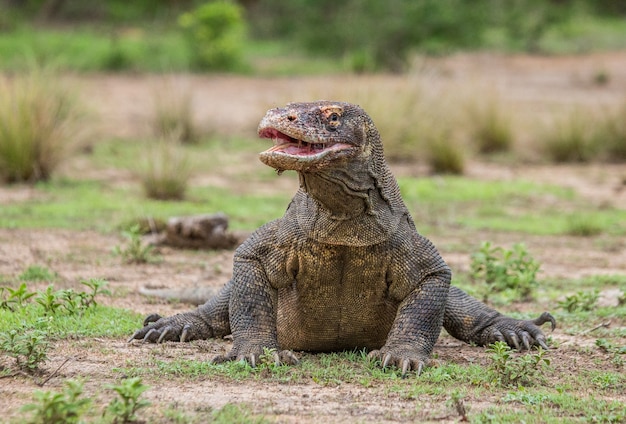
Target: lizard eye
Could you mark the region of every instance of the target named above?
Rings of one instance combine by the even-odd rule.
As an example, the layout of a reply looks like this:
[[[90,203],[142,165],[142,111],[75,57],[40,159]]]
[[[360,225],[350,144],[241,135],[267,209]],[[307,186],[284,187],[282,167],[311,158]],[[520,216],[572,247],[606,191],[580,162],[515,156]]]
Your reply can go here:
[[[337,113],[333,113],[329,116],[329,120],[332,122],[336,122],[339,121],[339,115]]]

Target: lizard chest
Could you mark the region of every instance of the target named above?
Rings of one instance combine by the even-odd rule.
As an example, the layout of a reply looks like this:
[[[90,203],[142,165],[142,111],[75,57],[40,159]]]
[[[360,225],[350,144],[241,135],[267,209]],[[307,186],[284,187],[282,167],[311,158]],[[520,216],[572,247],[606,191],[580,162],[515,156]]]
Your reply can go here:
[[[389,256],[381,245],[359,247],[326,245],[313,243],[300,248],[296,254],[287,257],[285,268],[286,281],[278,282],[277,328],[280,347],[299,350],[320,351],[360,348],[377,348],[383,345],[397,311],[398,303],[389,298],[388,274]]]

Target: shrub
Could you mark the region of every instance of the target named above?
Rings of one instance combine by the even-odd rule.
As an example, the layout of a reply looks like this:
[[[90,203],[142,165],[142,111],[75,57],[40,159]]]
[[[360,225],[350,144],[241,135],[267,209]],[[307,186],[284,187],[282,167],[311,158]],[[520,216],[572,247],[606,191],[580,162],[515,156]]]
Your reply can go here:
[[[32,72],[24,76],[15,77],[11,79],[0,79],[0,179],[10,183],[17,182],[32,182],[49,179],[56,168],[75,148],[78,137],[78,129],[77,124],[81,115],[77,101],[55,76],[49,73]]]
[[[146,151],[144,159],[139,171],[139,175],[141,179],[145,193],[149,198],[161,200],[178,200],[183,199],[187,188],[188,181],[191,176],[191,163],[188,155],[181,145],[180,141],[173,137],[168,138],[163,138],[157,141],[156,145]]]
[[[195,61],[194,65],[200,69],[215,70],[236,70],[242,66],[242,52],[245,30],[245,23],[242,8],[233,2],[224,0],[219,0],[204,4],[192,11],[182,14],[177,21],[187,39]]]

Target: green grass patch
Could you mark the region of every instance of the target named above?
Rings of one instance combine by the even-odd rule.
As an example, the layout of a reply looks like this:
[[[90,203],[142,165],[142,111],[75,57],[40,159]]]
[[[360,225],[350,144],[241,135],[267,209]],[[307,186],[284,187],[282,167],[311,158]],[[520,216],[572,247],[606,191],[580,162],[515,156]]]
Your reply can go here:
[[[53,67],[60,70],[89,71],[110,71],[129,70],[159,72],[188,70],[190,66],[190,51],[181,34],[176,31],[165,28],[146,29],[139,27],[124,30],[102,28],[98,30],[82,27],[74,27],[65,30],[47,29],[25,26],[10,32],[0,33],[0,54],[3,69],[18,71],[30,68],[34,63]]]
[[[221,211],[229,215],[232,228],[239,229],[253,229],[282,214],[289,201],[289,195],[269,196],[234,193],[227,189],[207,187],[190,187],[185,201],[173,202],[145,199],[138,183],[136,187],[115,188],[98,181],[57,180],[53,182],[36,185],[41,195],[38,199],[15,204],[4,205],[0,214],[0,227],[11,228],[65,228],[78,230],[93,229],[108,232],[116,230],[122,225],[140,218],[149,216],[159,219],[166,219],[172,216],[207,213]]]
[[[450,176],[427,178],[400,178],[399,182],[403,196],[421,231],[428,232],[441,227],[453,228],[484,229],[542,235],[561,235],[578,234],[581,225],[573,229],[572,223],[584,223],[584,229],[593,229],[592,234],[622,235],[626,233],[626,210],[607,208],[599,209],[576,197],[571,189],[520,181],[482,181]],[[50,228],[93,229],[108,232],[144,217],[163,219],[175,216],[222,211],[230,217],[232,228],[252,230],[282,215],[294,192],[283,192],[271,195],[252,192],[244,184],[238,189],[197,185],[189,186],[185,200],[176,202],[145,199],[139,181],[134,185],[115,185],[107,181],[64,179],[36,184],[37,195],[28,200],[4,205],[0,213],[0,227],[13,228]],[[259,175],[249,174],[250,181],[262,181],[274,177],[269,169]],[[212,150],[194,146],[192,156],[208,155]],[[115,155],[95,160],[102,162],[112,162]],[[126,160],[122,154],[120,160],[122,166]],[[577,211],[563,213],[564,209]]]
[[[577,197],[573,190],[551,185],[537,184],[521,180],[511,181],[483,181],[450,176],[438,178],[400,178],[399,182],[403,196],[421,231],[430,231],[434,228],[443,227],[482,229],[543,235],[563,235],[578,234],[585,229],[584,235],[596,235],[600,233],[619,235],[626,233],[626,210],[606,208],[599,209]],[[576,212],[563,212],[563,210],[575,210]]]
[[[61,312],[48,316],[44,316],[43,309],[39,304],[31,303],[12,312],[5,309],[0,309],[0,332],[5,332],[18,328],[26,327],[41,328],[45,325],[47,336],[59,339],[81,337],[123,337],[133,333],[141,322],[142,318],[140,314],[124,309],[100,305],[87,309],[81,314],[70,315]]]

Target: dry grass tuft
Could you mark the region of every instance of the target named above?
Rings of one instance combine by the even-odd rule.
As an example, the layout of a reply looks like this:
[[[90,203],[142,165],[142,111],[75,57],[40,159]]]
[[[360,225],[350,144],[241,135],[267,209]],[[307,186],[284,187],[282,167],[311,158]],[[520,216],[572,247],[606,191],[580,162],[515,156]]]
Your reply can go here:
[[[557,163],[572,162],[590,162],[598,156],[599,147],[596,142],[597,121],[590,111],[578,109],[574,109],[564,116],[554,120],[551,126],[546,129],[542,135],[540,141],[542,149],[550,160]]]
[[[182,145],[180,139],[173,137],[161,138],[155,142],[150,144],[146,150],[145,157],[140,167],[138,174],[142,182],[143,187],[146,194],[149,198],[161,200],[180,200],[184,198],[187,187],[192,174],[192,164],[188,153]]]
[[[78,124],[83,120],[84,114],[75,97],[51,72],[33,71],[25,75],[8,78],[0,78],[0,179],[6,182],[33,182],[49,179],[58,165],[76,149],[82,132]]]
[[[487,98],[483,98],[479,101],[474,97],[468,108],[468,112],[469,124],[472,141],[476,146],[479,153],[488,154],[507,152],[511,150],[513,146],[514,136],[511,116],[508,112],[500,99],[495,96],[492,96]]]
[[[155,94],[154,99],[154,110],[152,120],[152,125],[155,135],[160,138],[178,138],[181,142],[193,144],[198,142],[201,134],[199,129],[194,120],[193,111],[193,99],[191,91],[179,83],[172,81],[166,81]]]

